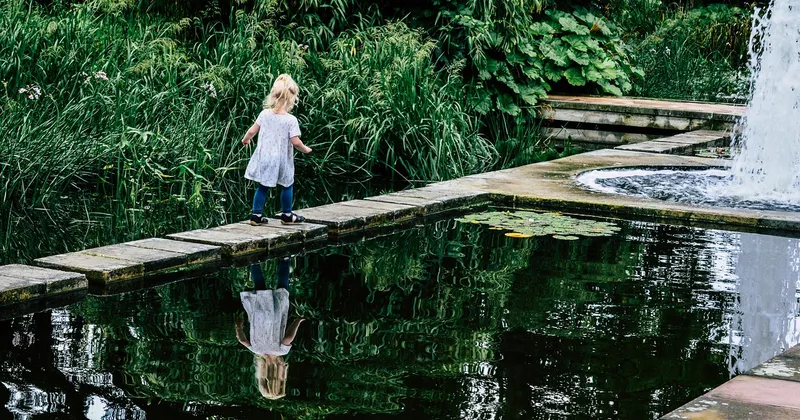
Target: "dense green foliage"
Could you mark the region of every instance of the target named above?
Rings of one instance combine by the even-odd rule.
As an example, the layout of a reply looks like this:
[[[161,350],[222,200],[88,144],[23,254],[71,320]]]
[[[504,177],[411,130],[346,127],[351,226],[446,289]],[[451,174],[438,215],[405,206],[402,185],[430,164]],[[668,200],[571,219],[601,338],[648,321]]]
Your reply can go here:
[[[257,114],[276,74],[290,72],[301,85],[301,103],[296,110],[306,141],[316,152],[298,159],[298,207],[367,194],[367,190],[354,184],[379,179],[383,190],[403,187],[407,182],[440,180],[557,157],[561,152],[541,136],[536,103],[550,91],[639,95],[689,99],[740,99],[744,91],[743,54],[746,48],[749,9],[695,4],[668,5],[658,0],[571,1],[507,0],[434,1],[280,0],[259,1],[221,0],[143,1],[127,0],[0,0],[0,197],[0,237],[0,261],[23,261],[40,253],[68,251],[76,247],[62,237],[78,237],[86,246],[223,223],[246,213],[251,191],[241,174],[252,149],[240,146],[239,139]],[[60,237],[40,250],[36,238],[55,227]]]
[[[677,4],[654,0],[615,0],[609,4],[608,16],[621,24],[627,43],[631,46],[638,65],[645,70],[646,74],[642,81],[634,86],[632,93],[640,96],[666,98],[731,102],[742,102],[746,100],[748,75],[746,67],[753,4],[731,6],[720,4]]]

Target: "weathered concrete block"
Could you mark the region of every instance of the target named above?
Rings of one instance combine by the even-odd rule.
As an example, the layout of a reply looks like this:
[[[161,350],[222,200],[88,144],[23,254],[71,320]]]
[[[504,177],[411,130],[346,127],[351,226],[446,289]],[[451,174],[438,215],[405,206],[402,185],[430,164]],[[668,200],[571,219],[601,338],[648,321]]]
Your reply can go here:
[[[10,304],[35,298],[86,289],[87,285],[86,277],[81,274],[31,266],[13,264],[11,265],[0,266],[0,305]]]
[[[763,363],[747,372],[748,375],[799,382],[800,382],[800,358],[798,354],[800,350],[795,353],[789,352],[779,355]]]
[[[172,252],[186,255],[188,264],[200,264],[213,262],[221,259],[221,248],[217,246],[195,243],[158,238],[150,238],[126,243],[125,245],[148,249]]]
[[[414,219],[415,213],[415,207],[402,204],[388,203],[388,202],[377,204],[373,201],[361,200],[348,201],[299,210],[297,214],[304,216],[309,222],[328,226],[331,232],[340,235],[370,228],[395,224]]]
[[[38,259],[36,263],[41,266],[84,273],[91,282],[104,283],[130,279],[159,272],[173,270],[178,271],[188,269],[195,265],[219,260],[221,251],[218,247],[196,244],[190,246],[180,242],[157,238],[151,238],[122,244],[99,247],[77,252]]]
[[[128,279],[143,276],[145,272],[144,264],[140,262],[89,254],[82,252],[71,253],[58,255],[36,259],[35,264],[41,267],[44,267],[67,271],[71,271],[84,274],[89,281],[95,283],[104,283]]]
[[[277,221],[268,225],[252,226],[245,222],[226,225],[210,229],[204,229],[168,235],[168,238],[190,242],[219,246],[224,257],[233,257],[257,252],[261,252],[318,238],[326,233],[326,227],[312,224],[294,225],[282,225]]]

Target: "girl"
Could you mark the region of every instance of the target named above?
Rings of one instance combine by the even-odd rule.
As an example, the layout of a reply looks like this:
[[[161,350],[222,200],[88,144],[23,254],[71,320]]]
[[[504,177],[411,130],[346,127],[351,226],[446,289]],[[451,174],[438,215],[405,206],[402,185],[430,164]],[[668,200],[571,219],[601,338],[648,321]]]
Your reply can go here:
[[[289,291],[290,258],[286,257],[278,260],[278,284],[275,290],[268,289],[260,264],[251,264],[250,275],[255,287],[255,291],[244,291],[240,293],[242,304],[247,314],[250,325],[249,340],[244,331],[243,319],[237,319],[235,324],[237,340],[254,353],[256,382],[263,396],[270,399],[285,397],[288,366],[283,357],[288,354],[303,318],[298,318],[287,325],[289,308]]]
[[[270,188],[281,185],[282,189],[280,196],[282,209],[280,221],[284,224],[304,223],[305,219],[292,212],[294,173],[293,147],[304,153],[310,153],[312,149],[304,145],[299,137],[301,133],[297,119],[289,113],[298,101],[298,86],[288,74],[281,74],[275,81],[268,97],[264,103],[264,109],[259,115],[255,123],[247,132],[242,140],[243,145],[248,145],[254,136],[258,133],[258,143],[246,169],[245,178],[254,181],[259,184],[254,196],[250,224],[254,226],[265,224],[269,221],[262,213]]]

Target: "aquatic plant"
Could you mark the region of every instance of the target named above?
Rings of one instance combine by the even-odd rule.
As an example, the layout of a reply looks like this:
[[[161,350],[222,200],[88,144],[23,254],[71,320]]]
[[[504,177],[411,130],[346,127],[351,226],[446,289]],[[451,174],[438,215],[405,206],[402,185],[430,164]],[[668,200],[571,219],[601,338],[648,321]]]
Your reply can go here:
[[[515,212],[489,212],[467,215],[457,220],[463,223],[483,224],[497,230],[509,230],[506,236],[517,238],[526,238],[536,236],[551,236],[556,239],[567,240],[577,240],[581,236],[593,237],[600,236],[611,236],[621,229],[613,223],[586,219],[580,219],[556,213],[541,213],[529,211],[517,211]]]

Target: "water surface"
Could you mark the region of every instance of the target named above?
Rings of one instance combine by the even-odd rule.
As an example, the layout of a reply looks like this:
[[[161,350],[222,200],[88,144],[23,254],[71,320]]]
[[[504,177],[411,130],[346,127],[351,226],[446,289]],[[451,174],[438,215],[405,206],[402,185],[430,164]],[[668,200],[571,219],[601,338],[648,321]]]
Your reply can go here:
[[[276,401],[264,398],[256,385],[254,356],[236,340],[235,319],[244,315],[238,293],[251,287],[247,267],[227,268],[213,275],[115,296],[93,296],[68,307],[0,322],[0,399],[16,419],[48,414],[94,418],[411,418],[468,419],[657,418],[798,341],[796,239],[622,221],[620,234],[564,242],[549,237],[514,239],[481,226],[445,221],[381,238],[325,249],[293,259],[290,315],[306,317],[287,359],[286,397]],[[275,273],[275,260],[262,262],[264,273]]]

